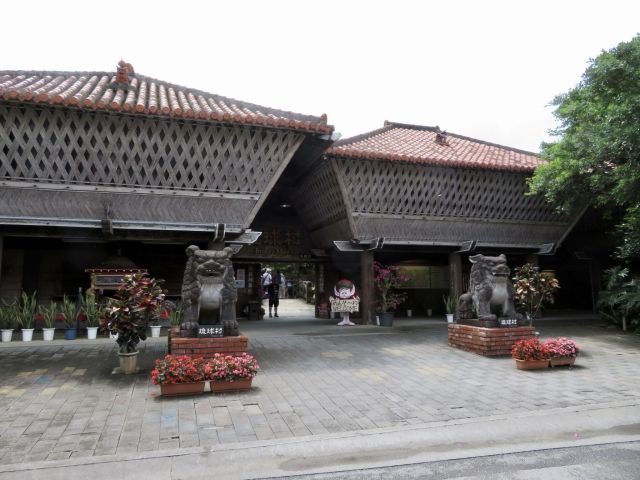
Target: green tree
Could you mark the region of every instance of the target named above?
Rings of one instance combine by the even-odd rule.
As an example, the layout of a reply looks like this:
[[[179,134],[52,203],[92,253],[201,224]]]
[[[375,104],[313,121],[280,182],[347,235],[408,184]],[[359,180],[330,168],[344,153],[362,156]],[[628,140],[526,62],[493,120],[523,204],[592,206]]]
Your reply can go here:
[[[559,121],[559,127],[550,133],[560,138],[557,142],[542,145],[543,155],[550,162],[537,169],[530,182],[531,192],[544,194],[546,199],[564,211],[574,211],[588,205],[594,206],[615,220],[615,229],[620,238],[616,254],[619,258],[629,260],[640,257],[640,34],[630,41],[623,43],[591,60],[578,85],[568,92],[557,96],[552,103],[556,108],[554,114]]]

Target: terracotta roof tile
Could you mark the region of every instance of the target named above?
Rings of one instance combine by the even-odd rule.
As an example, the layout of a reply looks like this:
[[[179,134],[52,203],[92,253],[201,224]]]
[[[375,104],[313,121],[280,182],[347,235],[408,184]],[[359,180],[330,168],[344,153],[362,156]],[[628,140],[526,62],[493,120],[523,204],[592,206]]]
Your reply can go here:
[[[121,70],[126,67],[127,71],[118,76],[113,72],[53,72],[31,71],[0,71],[0,99],[18,102],[34,102],[52,105],[62,105],[83,109],[101,109],[109,111],[120,111],[140,115],[157,115],[181,118],[195,118],[217,122],[227,122],[278,127],[296,130],[329,134],[333,131],[333,126],[327,124],[327,115],[311,116],[269,108],[167,83],[133,73],[133,68],[121,61]],[[122,79],[126,83],[115,83]]]
[[[533,153],[440,131],[438,127],[427,127],[385,122],[385,128],[336,142],[326,153],[327,155],[351,158],[373,159],[458,167],[516,171],[532,171],[545,161]]]

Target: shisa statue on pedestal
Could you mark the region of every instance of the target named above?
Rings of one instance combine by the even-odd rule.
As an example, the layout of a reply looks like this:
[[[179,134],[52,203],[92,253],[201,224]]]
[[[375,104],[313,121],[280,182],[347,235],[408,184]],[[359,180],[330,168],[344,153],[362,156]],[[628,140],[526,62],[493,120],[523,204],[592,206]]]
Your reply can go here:
[[[468,257],[473,265],[471,269],[469,292],[460,296],[457,311],[457,322],[473,324],[477,323],[481,326],[486,327],[498,326],[498,316],[492,312],[492,307],[501,313],[501,319],[509,320],[506,325],[516,326],[522,323],[523,316],[515,311],[514,297],[515,291],[510,279],[510,270],[506,263],[506,256],[502,254],[494,257],[479,254]]]
[[[236,312],[237,292],[233,266],[231,260],[233,249],[229,247],[219,250],[202,250],[194,244],[186,248],[187,260],[183,277],[182,294],[182,300],[184,316],[180,326],[181,336],[190,337],[196,337],[200,325],[224,325],[224,336],[238,336],[239,328],[236,318]]]
[[[356,294],[355,285],[349,280],[343,279],[336,283],[334,290],[336,297],[329,297],[332,312],[340,312],[342,320],[337,325],[343,326],[348,325],[355,325],[355,323],[351,322],[349,317],[351,312],[358,312],[360,299]]]

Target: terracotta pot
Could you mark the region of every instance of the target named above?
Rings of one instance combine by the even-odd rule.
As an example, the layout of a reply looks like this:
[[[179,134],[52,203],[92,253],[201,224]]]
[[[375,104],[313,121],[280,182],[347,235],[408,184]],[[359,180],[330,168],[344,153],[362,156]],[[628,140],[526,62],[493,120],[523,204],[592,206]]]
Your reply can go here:
[[[549,364],[549,359],[539,360],[523,360],[515,359],[517,368],[523,370],[529,370],[544,369],[548,368]]]
[[[558,366],[571,366],[575,363],[576,357],[574,356],[567,356],[563,357],[554,357],[550,358],[550,365],[552,368]]]
[[[201,382],[184,383],[174,384],[160,384],[161,391],[161,395],[166,396],[173,396],[194,395],[203,393],[204,391],[205,381]]]
[[[120,365],[120,373],[125,374],[134,374],[138,372],[137,363],[137,358],[139,351],[129,353],[118,353]]]
[[[251,388],[252,378],[246,378],[248,379],[243,379],[231,381],[211,381],[210,383],[211,389],[214,393],[227,391],[248,390]]]

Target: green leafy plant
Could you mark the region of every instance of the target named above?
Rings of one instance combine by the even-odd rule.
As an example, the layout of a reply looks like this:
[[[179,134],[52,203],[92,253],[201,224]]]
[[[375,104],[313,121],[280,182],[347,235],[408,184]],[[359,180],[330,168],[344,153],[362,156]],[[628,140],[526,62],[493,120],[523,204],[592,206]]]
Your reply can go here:
[[[3,302],[0,308],[0,320],[2,329],[7,329],[14,330],[18,325],[18,319],[20,314],[19,309],[19,305],[17,301],[12,302],[8,304],[8,303]]]
[[[168,315],[170,323],[173,326],[179,326],[182,322],[183,317],[183,313],[182,309],[180,305],[179,305],[174,309],[170,309]]]
[[[455,314],[456,308],[456,299],[450,296],[443,296],[443,302],[445,306],[446,313],[449,314]]]
[[[23,329],[32,329],[34,325],[37,308],[37,300],[36,302],[37,291],[30,295],[23,291],[21,294],[19,301],[19,313],[17,318],[19,326]]]
[[[567,212],[578,212],[588,204],[611,218],[619,240],[616,255],[626,261],[640,258],[640,206],[638,194],[640,190],[640,170],[637,165],[640,151],[640,136],[637,131],[640,117],[640,97],[638,83],[640,75],[640,35],[621,43],[591,60],[579,83],[572,89],[552,100],[559,128],[549,132],[559,140],[543,145],[543,157],[549,161],[537,168],[530,182],[532,193],[542,193],[553,206]]]
[[[640,280],[631,276],[627,268],[617,266],[605,271],[605,289],[600,292],[596,306],[598,313],[609,322],[622,327],[623,330],[631,329],[635,331],[640,331]]]
[[[95,292],[91,289],[87,289],[85,293],[84,302],[82,309],[86,319],[86,325],[89,327],[96,327],[100,325],[100,320],[104,313],[104,308],[99,305],[96,301]]]
[[[399,273],[399,267],[391,265],[387,266],[378,262],[374,262],[374,282],[376,297],[376,302],[377,310],[383,313],[396,309],[400,304],[406,300],[407,294],[394,291],[403,285],[409,278]]]
[[[551,272],[541,272],[540,268],[530,263],[524,265],[515,269],[513,280],[515,294],[514,298],[518,306],[523,308],[530,323],[538,314],[544,303],[553,304],[554,300],[554,294],[560,287],[559,282]]]
[[[38,307],[38,312],[42,318],[46,328],[54,328],[58,313],[58,304],[52,300],[48,306],[42,305]]]
[[[77,328],[76,317],[76,304],[70,298],[63,294],[63,299],[60,308],[60,312],[67,327],[68,328]]]
[[[117,342],[121,353],[132,353],[137,351],[137,346],[140,341],[146,339],[146,330],[150,320],[157,317],[164,308],[165,293],[161,286],[162,281],[151,278],[144,274],[137,273],[124,276],[124,282],[118,289],[114,298],[109,299],[106,313],[107,327],[110,333],[118,335]]]

